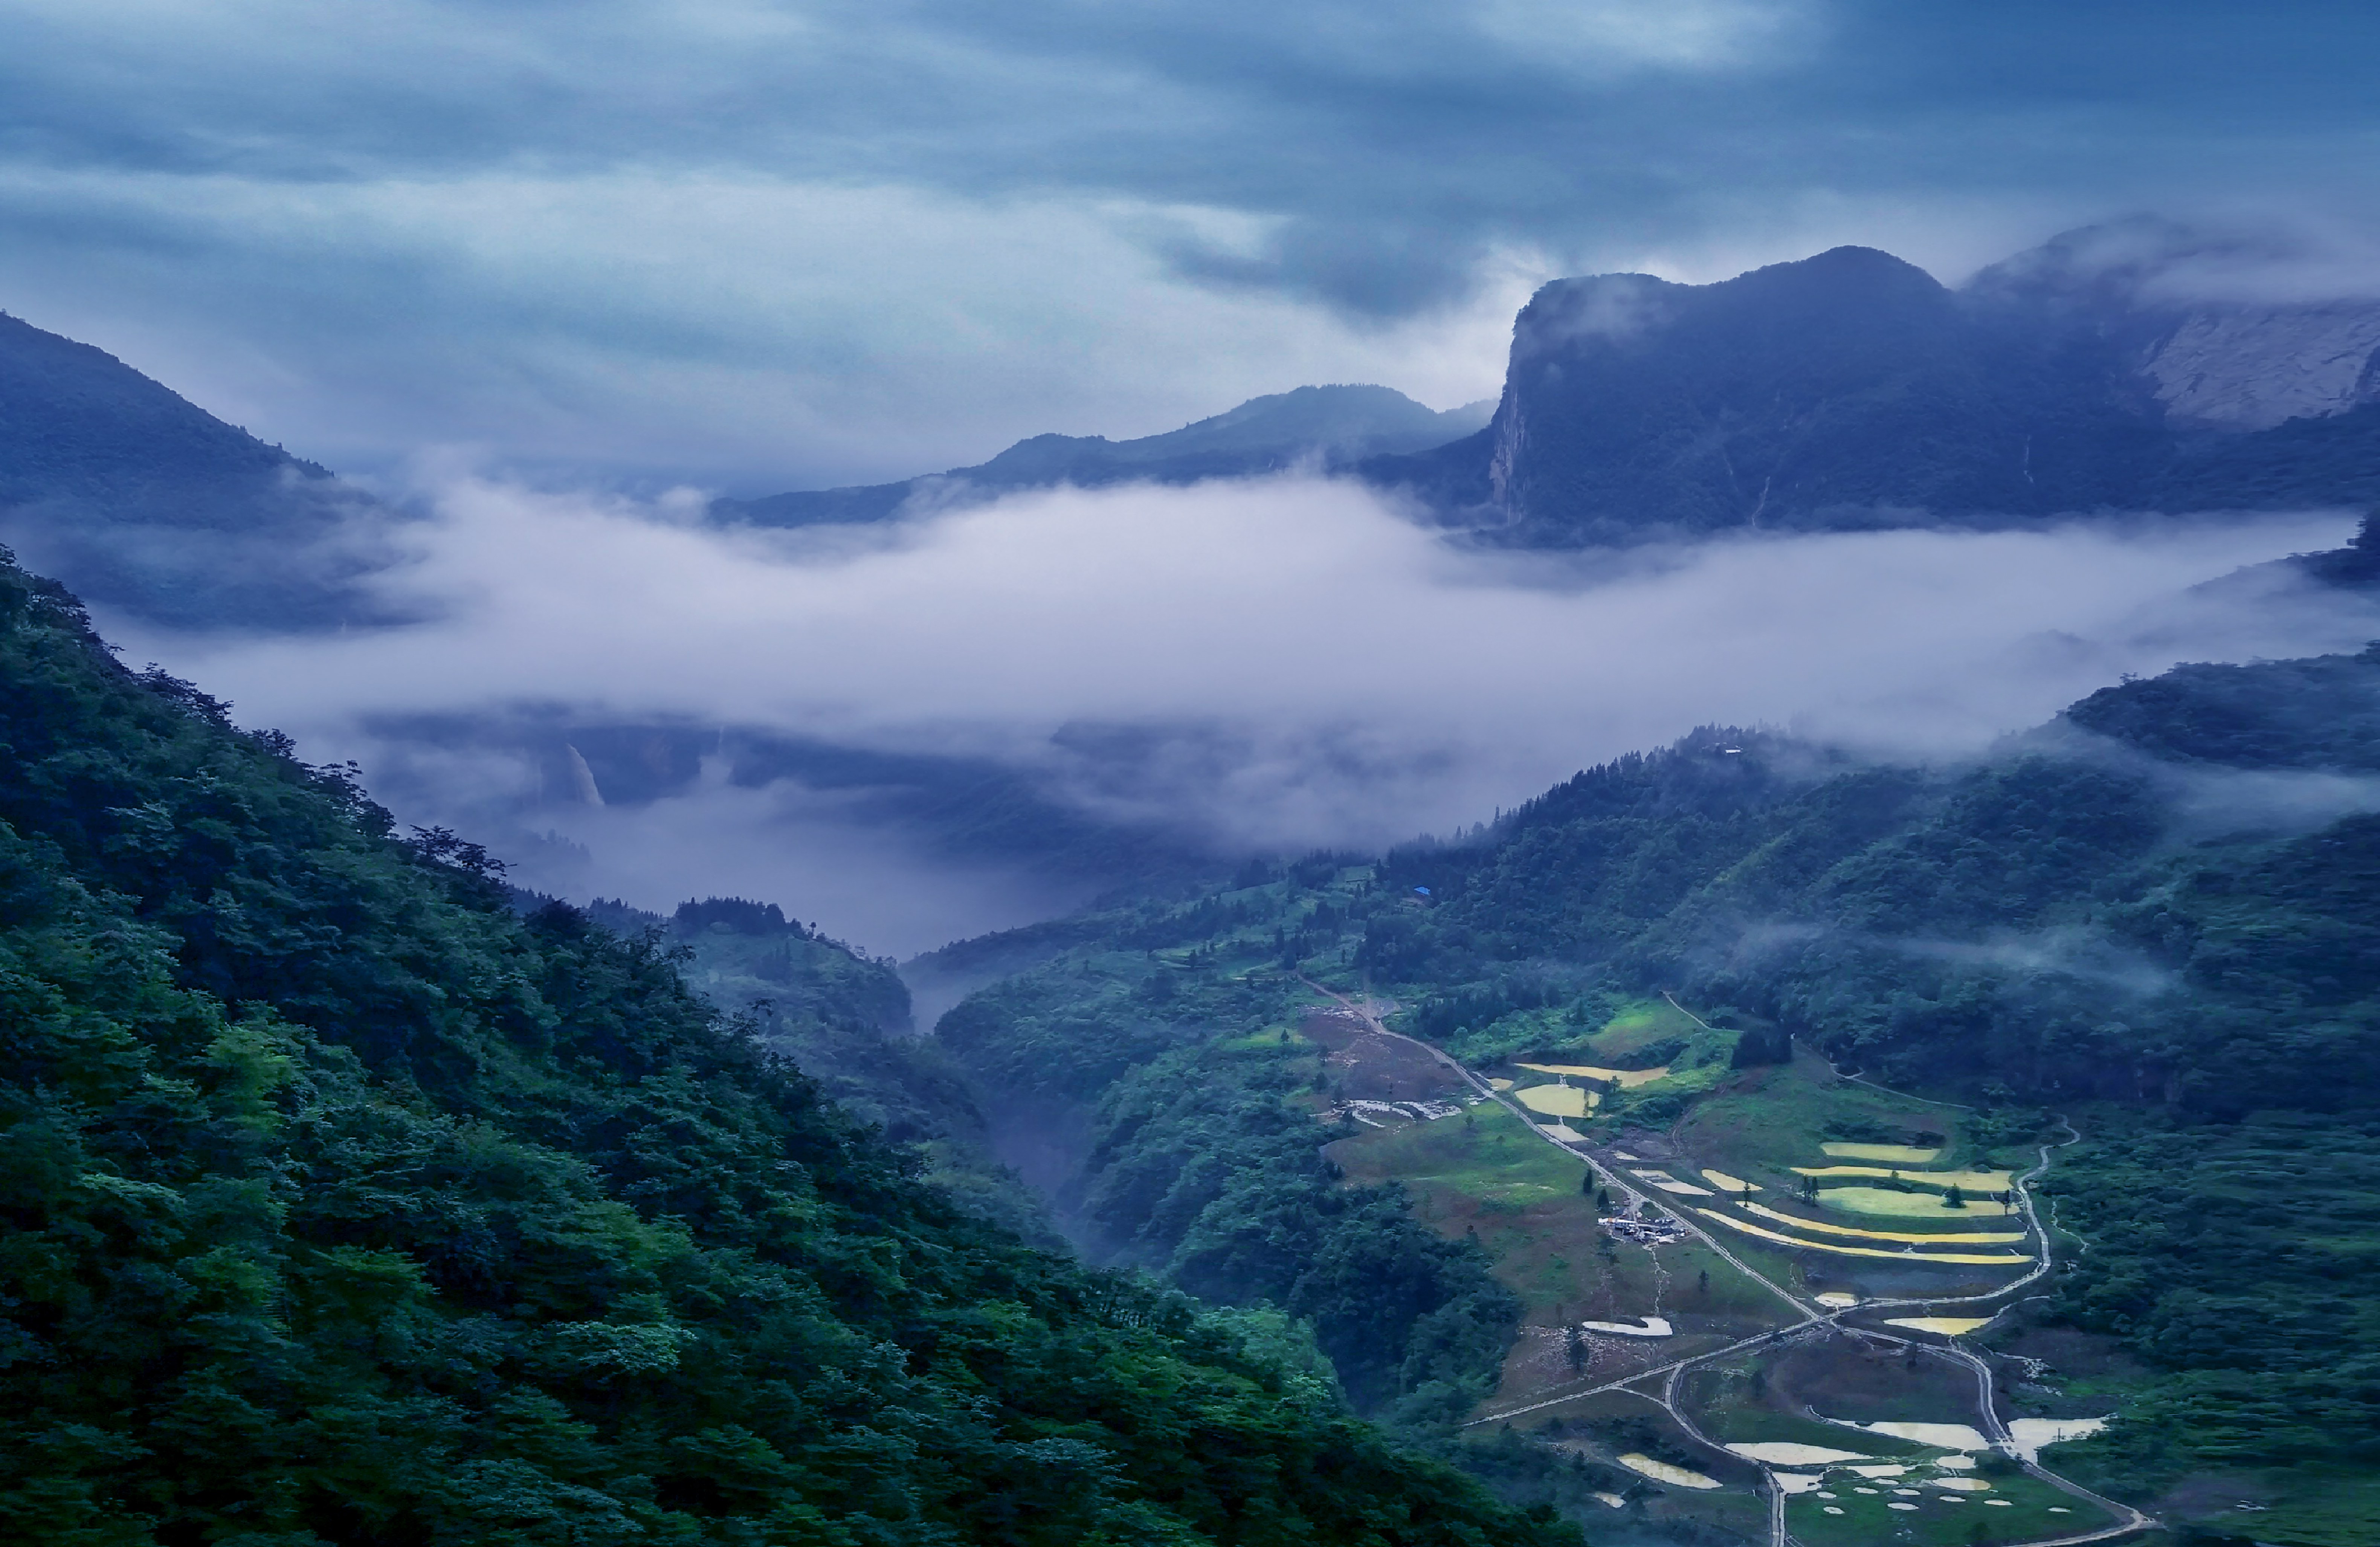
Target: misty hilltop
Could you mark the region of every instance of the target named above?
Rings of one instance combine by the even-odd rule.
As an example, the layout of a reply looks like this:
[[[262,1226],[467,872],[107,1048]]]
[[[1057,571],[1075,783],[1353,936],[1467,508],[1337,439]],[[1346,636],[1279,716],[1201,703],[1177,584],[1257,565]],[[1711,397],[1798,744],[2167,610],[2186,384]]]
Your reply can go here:
[[[1484,425],[1494,404],[1485,400],[1439,413],[1387,387],[1365,384],[1307,386],[1256,398],[1173,432],[1118,442],[1099,436],[1038,435],[1016,444],[984,464],[887,484],[789,493],[750,500],[721,499],[710,507],[716,519],[779,527],[885,519],[915,502],[929,508],[1062,484],[1090,488],[1134,481],[1179,483],[1281,471],[1303,464],[1337,471],[1366,457],[1425,450]]]
[[[0,535],[30,566],[66,581],[89,601],[182,627],[228,623],[252,628],[331,627],[372,614],[349,583],[375,561],[368,543],[371,525],[387,512],[325,469],[219,420],[113,356],[0,313]]]
[[[2153,221],[2074,231],[1983,272],[1955,291],[1885,251],[1848,246],[1702,286],[1625,274],[1557,281],[1541,288],[1516,320],[1505,390],[1488,427],[1440,449],[1365,464],[1366,479],[1410,491],[1447,523],[1514,546],[1574,547],[1754,529],[1854,530],[1936,523],[1992,527],[2077,513],[2299,506],[2366,502],[2380,493],[2380,398],[2372,363],[2380,343],[2380,301],[2258,299],[2241,281],[2259,255]]]

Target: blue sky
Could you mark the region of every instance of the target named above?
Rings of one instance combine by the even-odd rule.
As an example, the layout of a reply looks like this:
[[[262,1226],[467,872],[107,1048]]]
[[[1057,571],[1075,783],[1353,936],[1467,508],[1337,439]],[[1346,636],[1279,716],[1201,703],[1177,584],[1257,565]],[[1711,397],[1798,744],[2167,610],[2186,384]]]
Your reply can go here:
[[[744,492],[893,476],[976,459],[1036,431],[1144,434],[1303,381],[1381,380],[1442,408],[1493,392],[1512,309],[1544,277],[1624,267],[1701,280],[1850,240],[1890,248],[1949,278],[2067,226],[2138,211],[2298,230],[2355,284],[2374,227],[2380,9],[2366,5],[1867,4],[1794,0],[1280,0],[829,3],[298,0],[14,0],[0,4],[0,309],[108,347],[223,415],[336,467],[380,473],[423,456],[630,484],[685,480]]]

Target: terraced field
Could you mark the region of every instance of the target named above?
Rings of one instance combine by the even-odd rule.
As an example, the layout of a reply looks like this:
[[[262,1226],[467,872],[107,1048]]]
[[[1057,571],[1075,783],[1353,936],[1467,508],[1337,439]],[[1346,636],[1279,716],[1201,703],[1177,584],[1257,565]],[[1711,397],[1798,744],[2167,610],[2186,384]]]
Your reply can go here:
[[[2041,1268],[2041,1238],[2028,1212],[2021,1168],[1966,1141],[1961,1111],[1841,1079],[1817,1059],[1733,1072],[1713,1063],[1707,1043],[1658,1066],[1633,1070],[1548,1054],[1467,1078],[1476,1102],[1459,1117],[1407,1124],[1337,1141],[1329,1151],[1354,1181],[1402,1181],[1437,1228],[1479,1240],[1528,1309],[1500,1387],[1474,1421],[1518,1426],[1619,1479],[1605,1502],[1742,1536],[1754,1504],[1772,1542],[1836,1547],[1885,1542],[2010,1543],[2124,1532],[2131,1515],[2033,1466],[2040,1435],[2010,1427],[1992,1364],[1964,1346]],[[1635,1111],[1680,1111],[1656,1126],[1631,1121]]]

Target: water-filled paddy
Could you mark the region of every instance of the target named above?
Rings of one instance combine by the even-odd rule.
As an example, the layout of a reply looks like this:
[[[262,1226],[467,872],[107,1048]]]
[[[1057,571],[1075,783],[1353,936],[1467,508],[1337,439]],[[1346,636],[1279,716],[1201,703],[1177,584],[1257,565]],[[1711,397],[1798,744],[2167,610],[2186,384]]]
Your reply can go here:
[[[1578,1088],[1566,1086],[1537,1086],[1516,1090],[1515,1097],[1522,1104],[1533,1111],[1548,1115],[1583,1118],[1594,1102],[1593,1094]]]
[[[1715,1490],[1722,1486],[1718,1480],[1701,1473],[1654,1459],[1641,1454],[1632,1453],[1618,1457],[1620,1464],[1646,1477],[1676,1486],[1702,1490]]]
[[[1827,1421],[1868,1432],[1878,1433],[1950,1451],[1981,1452],[1991,1448],[1990,1442],[1972,1426],[1964,1424],[1885,1420],[1862,1422],[1836,1419]]]

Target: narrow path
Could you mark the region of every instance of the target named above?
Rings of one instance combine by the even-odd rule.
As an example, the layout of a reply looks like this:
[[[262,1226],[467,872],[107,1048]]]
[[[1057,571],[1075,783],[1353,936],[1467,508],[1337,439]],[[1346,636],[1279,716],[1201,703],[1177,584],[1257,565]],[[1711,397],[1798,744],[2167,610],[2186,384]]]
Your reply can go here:
[[[1690,1438],[1710,1451],[1742,1460],[1702,1431],[1678,1406],[1675,1393],[1690,1369],[1753,1347],[1794,1342],[1815,1330],[1842,1331],[1961,1363],[1975,1376],[1983,1434],[2035,1479],[2107,1511],[2117,1523],[2091,1532],[2023,1543],[2016,1547],[2080,1547],[2155,1528],[2160,1523],[2139,1509],[2107,1499],[2018,1455],[2010,1433],[1998,1414],[1996,1379],[1988,1361],[1954,1343],[1934,1344],[1842,1321],[1844,1316],[1878,1309],[1974,1303],[2002,1298],[2046,1275],[2054,1265],[2049,1234],[2039,1219],[2031,1186],[2052,1163],[2053,1151],[2080,1142],[2082,1135],[2062,1116],[2058,1123],[2069,1137],[2057,1145],[2041,1145],[2037,1164],[2010,1181],[2039,1253],[2031,1272],[1981,1295],[1872,1300],[1839,1309],[1820,1310],[1754,1269],[1678,1209],[1627,1182],[1596,1158],[1545,1132],[1533,1115],[1438,1047],[1387,1029],[1367,997],[1360,1003],[1300,975],[1299,981],[1354,1013],[1375,1033],[1419,1049],[1469,1089],[1512,1112],[1532,1132],[1586,1166],[1608,1186],[1643,1203],[1653,1203],[1743,1275],[1793,1307],[1801,1321],[1612,1381],[1475,1418],[1464,1428],[1501,1422],[1593,1395],[1623,1390],[1661,1406]],[[1771,1547],[1790,1547],[1785,1520],[1786,1495],[1772,1468],[1757,1462],[1769,1503]],[[1664,1378],[1659,1395],[1633,1388],[1657,1375]],[[1665,992],[1664,998],[1696,1024],[1710,1028]]]

